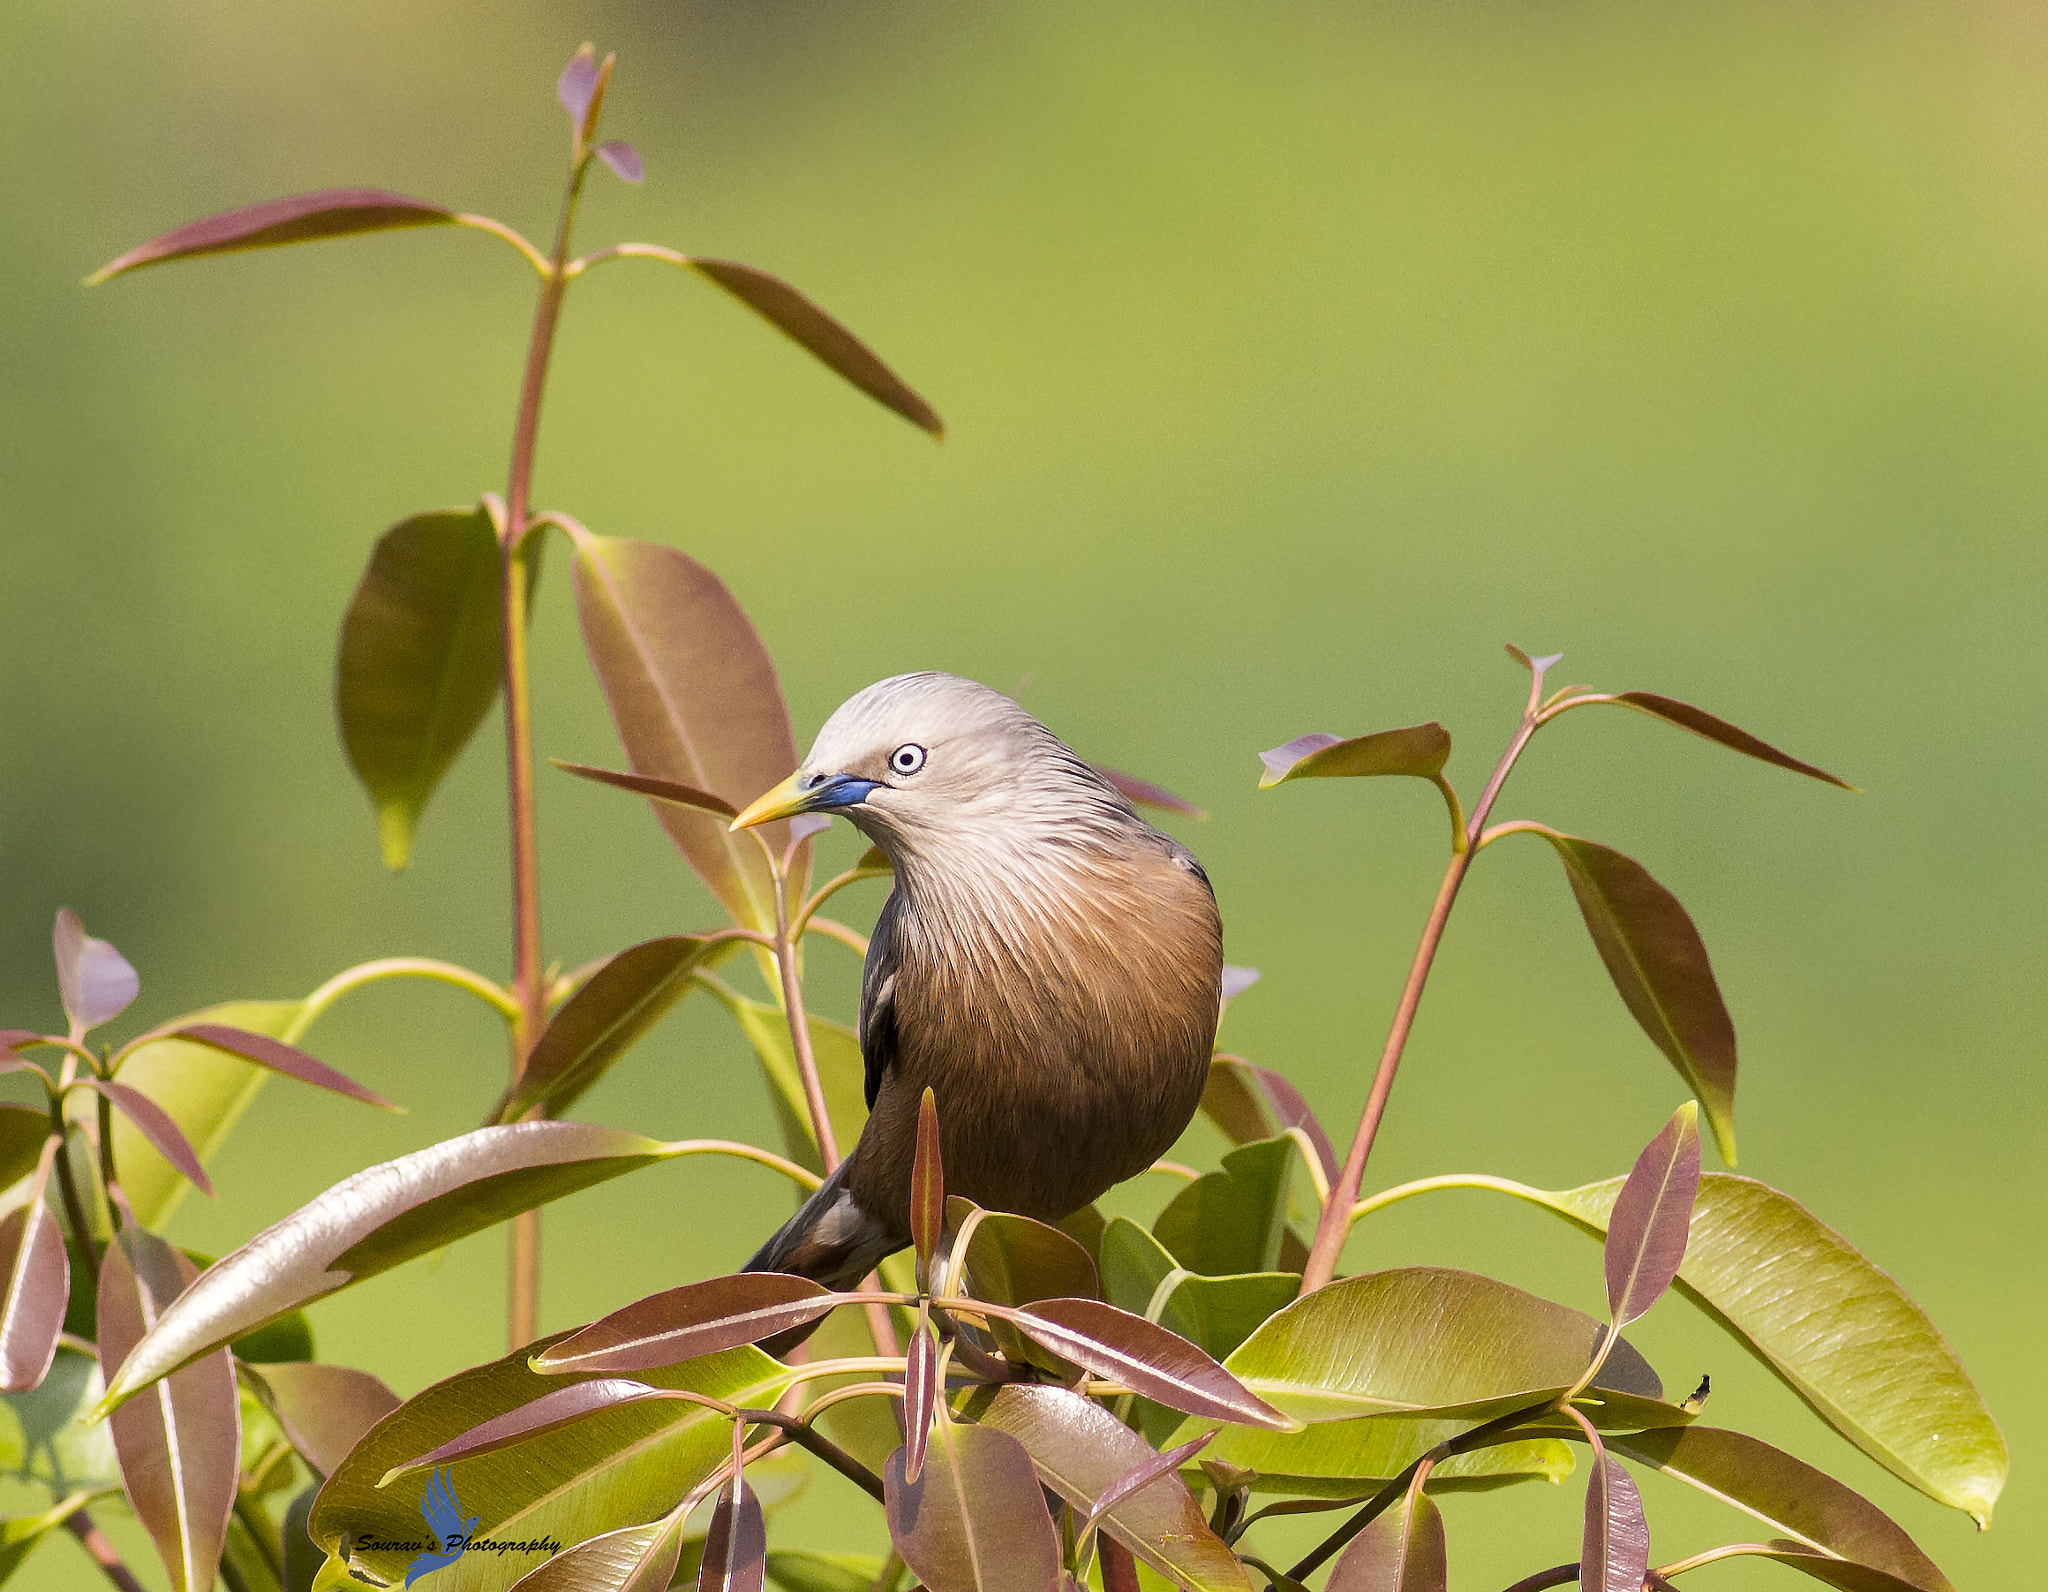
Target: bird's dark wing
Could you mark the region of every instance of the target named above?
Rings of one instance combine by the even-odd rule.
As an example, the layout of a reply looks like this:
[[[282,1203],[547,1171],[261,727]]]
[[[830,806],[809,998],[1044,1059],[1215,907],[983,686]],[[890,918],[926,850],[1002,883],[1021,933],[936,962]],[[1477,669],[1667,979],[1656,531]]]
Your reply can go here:
[[[893,944],[893,933],[901,901],[900,891],[892,890],[880,913],[870,938],[864,966],[857,1032],[865,1063],[864,1092],[867,1107],[874,1109],[884,1075],[895,1059],[898,1043],[894,999],[898,963]]]

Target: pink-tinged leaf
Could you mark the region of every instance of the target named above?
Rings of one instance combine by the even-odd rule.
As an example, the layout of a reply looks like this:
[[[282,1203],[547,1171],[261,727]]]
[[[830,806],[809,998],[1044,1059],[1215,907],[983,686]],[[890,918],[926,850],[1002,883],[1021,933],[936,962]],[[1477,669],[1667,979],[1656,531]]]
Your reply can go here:
[[[62,1003],[68,1018],[83,1032],[116,1017],[135,999],[140,987],[136,972],[110,943],[86,935],[77,916],[67,907],[58,912],[53,933],[53,947]]]
[[[477,1425],[427,1451],[389,1466],[379,1483],[384,1486],[404,1474],[498,1451],[620,1406],[662,1399],[692,1402],[686,1395],[628,1379],[598,1378],[557,1389]]]
[[[1142,1461],[1128,1469],[1106,1488],[1095,1501],[1087,1516],[1086,1527],[1092,1527],[1104,1516],[1137,1493],[1161,1478],[1176,1472],[1213,1439],[1216,1434],[1213,1429],[1170,1450]]]
[[[580,129],[587,118],[599,75],[599,68],[593,44],[586,42],[580,46],[563,68],[558,78],[557,91],[558,100],[575,127]]]
[[[1266,769],[1259,784],[1262,790],[1293,779],[1317,777],[1365,777],[1403,775],[1432,779],[1441,773],[1449,754],[1452,740],[1440,724],[1434,722],[1347,739],[1324,733],[1304,735],[1259,755]]]
[[[766,1558],[765,1523],[758,1495],[736,1475],[732,1484],[722,1490],[705,1537],[698,1582],[699,1592],[763,1592]]]
[[[550,758],[553,766],[584,778],[730,821],[739,814],[733,804],[710,792],[662,779]]]
[[[1162,787],[1104,764],[1090,764],[1094,771],[1135,806],[1155,808],[1196,819],[1206,819],[1207,815],[1204,810]]]
[[[791,846],[795,845],[830,828],[832,821],[829,816],[822,814],[798,814],[788,821]]]
[[[1648,1565],[1650,1535],[1638,1491],[1626,1469],[1595,1444],[1594,1463],[1589,1469],[1580,1573],[1581,1592],[1641,1592]]]
[[[0,1222],[0,1279],[4,1279],[5,1294],[0,1296],[0,1393],[23,1393],[38,1387],[49,1371],[65,1315],[70,1289],[70,1266],[62,1231],[43,1199],[56,1154],[62,1151],[62,1139],[52,1132],[45,1140],[27,1202]]]
[[[201,256],[284,245],[360,233],[453,223],[455,211],[401,194],[371,188],[337,188],[279,199],[219,213],[158,236],[115,259],[87,279],[92,285],[148,265]]]
[[[1300,1430],[1300,1423],[1256,1397],[1209,1355],[1186,1340],[1140,1317],[1100,1301],[1075,1298],[1048,1300],[1008,1313],[1007,1319],[1040,1344],[1069,1361],[1183,1413],[1284,1432]]]
[[[1251,1064],[1240,1057],[1218,1052],[1213,1057],[1200,1108],[1235,1145],[1244,1145],[1272,1137],[1276,1130],[1268,1119],[1269,1104],[1251,1080]]]
[[[533,1358],[533,1367],[544,1374],[628,1372],[666,1366],[763,1339],[818,1319],[836,1306],[839,1296],[804,1278],[761,1271],[718,1277],[661,1292],[635,1302],[560,1341]]]
[[[1299,1127],[1309,1140],[1328,1183],[1334,1184],[1337,1179],[1339,1166],[1332,1142],[1323,1126],[1304,1098],[1288,1079],[1272,1069],[1246,1064],[1248,1071],[1264,1096],[1281,1131]]]
[[[1419,1489],[1412,1488],[1402,1498],[1376,1516],[1346,1548],[1332,1570],[1324,1592],[1446,1592],[1448,1581],[1445,1535],[1441,1515],[1435,1503]]]
[[[1719,992],[1704,943],[1682,905],[1636,861],[1591,841],[1543,829],[1558,854],[1591,937],[1628,1010],[1688,1084],[1706,1112],[1724,1162],[1736,1164],[1733,1105],[1737,1066],[1735,1030]]]
[[[241,1418],[231,1354],[223,1348],[186,1367],[111,1414],[112,1437],[129,1503],[150,1534],[169,1571],[174,1592],[205,1592],[213,1583],[237,1489]],[[97,1298],[100,1356],[112,1380],[154,1324],[198,1275],[195,1265],[154,1235],[131,1226],[115,1236],[102,1263]]]
[[[332,1475],[350,1451],[372,1427],[402,1404],[398,1396],[373,1374],[357,1369],[308,1361],[289,1361],[242,1368],[240,1373],[254,1383],[261,1398],[298,1454],[323,1477]]]
[[[715,794],[723,801],[750,800],[795,769],[799,760],[772,661],[750,621],[715,574],[671,547],[647,542],[591,536],[578,537],[573,575],[584,642],[634,772]],[[688,862],[737,921],[756,930],[772,930],[777,920],[773,874],[753,837],[729,832],[729,820],[659,801],[655,815]],[[789,845],[786,823],[761,824],[757,831],[778,855]],[[807,880],[807,858],[796,859],[788,888],[800,899]]]
[[[179,1172],[208,1197],[213,1197],[213,1188],[195,1150],[170,1115],[142,1092],[118,1082],[88,1078],[83,1081],[92,1089],[106,1097]]]
[[[1617,1326],[1625,1326],[1642,1316],[1670,1286],[1684,1258],[1701,1171],[1696,1105],[1687,1101],[1644,1149],[1623,1185],[1611,1213],[1603,1250],[1609,1309]]]
[[[1632,691],[1598,696],[1592,700],[1615,702],[1681,727],[1728,748],[1774,765],[1853,792],[1856,788],[1831,773],[1793,757],[1729,723],[1688,704],[1653,693]]]
[[[1028,1452],[1016,1439],[996,1429],[944,1420],[934,1428],[922,1473],[913,1481],[906,1474],[906,1451],[899,1448],[886,1462],[883,1475],[889,1535],[903,1561],[931,1592],[1047,1592],[1061,1568],[1059,1542]]]
[[[1221,999],[1226,1002],[1232,1001],[1259,981],[1261,974],[1259,969],[1248,967],[1225,964],[1222,973]]]
[[[935,411],[852,332],[784,280],[736,262],[699,258],[690,260],[690,267],[755,311],[860,390],[937,438],[943,436],[944,426]]]
[[[928,1321],[921,1320],[913,1336],[906,1358],[903,1412],[905,1436],[904,1475],[908,1482],[915,1483],[922,1474],[939,1397],[939,1353],[936,1338]]]
[[[616,175],[628,183],[639,184],[644,181],[645,171],[643,160],[634,145],[624,140],[612,140],[600,145],[596,152],[599,159]]]
[[[924,1287],[931,1288],[930,1269],[944,1228],[945,1202],[939,1120],[933,1091],[926,1087],[921,1098],[913,1165],[910,1219],[919,1272]]]
[[[0,1057],[15,1060],[20,1059],[16,1053],[19,1047],[40,1041],[43,1037],[31,1031],[15,1029],[0,1029]]]
[[[240,1057],[267,1069],[386,1110],[399,1110],[390,1102],[303,1051],[268,1036],[244,1029],[216,1023],[185,1024],[164,1032],[160,1037],[190,1040]]]

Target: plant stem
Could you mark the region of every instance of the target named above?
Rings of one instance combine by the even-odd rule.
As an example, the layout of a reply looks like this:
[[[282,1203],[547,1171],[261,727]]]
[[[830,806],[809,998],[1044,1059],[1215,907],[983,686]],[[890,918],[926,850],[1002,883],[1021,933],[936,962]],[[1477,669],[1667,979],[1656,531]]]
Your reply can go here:
[[[504,524],[501,535],[503,661],[513,907],[513,996],[519,1011],[512,1024],[510,1077],[517,1084],[546,1019],[546,984],[542,961],[526,616],[532,575],[524,551],[541,405],[549,362],[569,277],[566,269],[574,212],[589,157],[578,136],[560,210],[554,245],[538,296],[516,418]],[[515,1350],[539,1336],[540,1212],[532,1209],[513,1218],[509,1234],[508,1339]]]
[[[745,1422],[772,1425],[788,1433],[792,1440],[868,1493],[878,1502],[886,1502],[882,1481],[870,1469],[807,1423],[803,1417],[786,1415],[774,1410],[743,1409],[737,1412],[737,1418]]]
[[[1513,1584],[1504,1592],[1539,1592],[1578,1581],[1580,1566],[1577,1562],[1561,1565],[1536,1573]]]
[[[1340,1176],[1323,1208],[1300,1290],[1304,1296],[1333,1279],[1367,1164],[1434,957],[1459,890],[1477,850],[1477,839],[1508,775],[1539,723],[1538,712],[1543,671],[1533,667],[1530,694],[1521,722],[1464,827],[1461,845],[1454,849],[1409,972],[1369,1095]]]
[[[87,1511],[81,1508],[65,1518],[64,1526],[80,1543],[112,1584],[123,1592],[144,1592],[141,1584],[127,1567],[117,1551],[96,1525]]]
[[[314,1022],[342,996],[376,982],[401,977],[425,977],[462,989],[490,1005],[509,1021],[517,1020],[522,1008],[512,997],[491,980],[458,965],[427,958],[401,957],[374,960],[337,973],[304,999],[299,1014],[279,1037],[284,1043],[297,1043]]]
[[[1113,1538],[1103,1534],[1099,1539],[1099,1554],[1103,1578],[1104,1592],[1141,1592],[1135,1559],[1131,1551]]]
[[[54,1157],[54,1170],[87,1275],[97,1277],[98,1257],[90,1225],[69,1162],[68,1150],[70,1125],[62,1118],[61,1107],[56,1107],[56,1131],[62,1136]]]

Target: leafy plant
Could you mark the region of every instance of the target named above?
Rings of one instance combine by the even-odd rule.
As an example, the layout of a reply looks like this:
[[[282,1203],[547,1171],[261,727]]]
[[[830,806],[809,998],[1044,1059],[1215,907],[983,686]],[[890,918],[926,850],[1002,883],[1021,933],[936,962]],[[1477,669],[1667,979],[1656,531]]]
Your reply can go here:
[[[463,1587],[625,1592],[694,1577],[705,1592],[894,1592],[908,1574],[938,1592],[1036,1592],[1091,1583],[1132,1592],[1146,1573],[1198,1592],[1299,1588],[1326,1567],[1329,1592],[1428,1592],[1448,1584],[1442,1491],[1587,1472],[1580,1555],[1517,1584],[1635,1592],[1726,1557],[1765,1556],[1837,1588],[1943,1592],[1950,1584],[1900,1527],[1844,1485],[1749,1435],[1699,1424],[1709,1388],[1675,1401],[1623,1332],[1675,1286],[1789,1385],[1829,1427],[1929,1496],[1987,1521],[2008,1465],[2001,1435],[1933,1324],[1891,1279],[1786,1194],[1701,1164],[1699,1118],[1734,1165],[1735,1034],[1692,919],[1637,861],[1531,820],[1487,821],[1537,731],[1578,708],[1618,704],[1813,779],[1843,782],[1690,705],[1645,692],[1545,691],[1554,659],[1508,649],[1530,677],[1523,718],[1470,813],[1444,774],[1451,739],[1440,725],[1297,739],[1264,755],[1265,784],[1403,774],[1435,785],[1450,814],[1451,854],[1346,1157],[1282,1073],[1218,1053],[1202,1107],[1236,1147],[1183,1186],[1150,1227],[1084,1210],[1057,1228],[946,1196],[935,1102],[925,1094],[913,1178],[914,1247],[854,1291],[766,1273],[684,1282],[573,1332],[536,1339],[538,1207],[596,1183],[687,1154],[742,1156],[813,1189],[862,1126],[861,1055],[851,1030],[807,1013],[801,950],[815,935],[860,951],[863,936],[820,912],[839,891],[890,872],[879,853],[813,887],[807,819],[733,834],[728,820],[797,761],[769,653],[716,576],[671,547],[598,535],[528,501],[542,396],[563,296],[597,264],[644,257],[688,269],[753,309],[862,391],[937,436],[936,413],[865,346],[793,288],[753,268],[632,242],[571,254],[576,204],[593,163],[638,183],[639,154],[596,135],[614,62],[584,47],[560,76],[571,154],[557,235],[545,253],[500,222],[376,189],[331,190],[232,211],[168,233],[110,263],[95,280],[164,261],[403,227],[465,225],[510,243],[540,277],[505,497],[406,518],[379,539],[341,629],[335,690],[345,748],[372,801],[386,863],[405,866],[431,793],[503,691],[512,825],[514,968],[508,984],[432,959],[393,958],[346,970],[299,1002],[236,1003],[164,1022],[115,1047],[89,1041],[138,996],[135,971],[66,911],[54,935],[67,1032],[0,1031],[0,1068],[41,1082],[42,1106],[0,1106],[0,1161],[20,1197],[0,1227],[0,1380],[11,1422],[5,1464],[52,1500],[0,1535],[0,1580],[61,1526],[123,1587],[135,1584],[89,1513],[126,1498],[180,1592],[396,1585],[460,1560]],[[1366,1166],[1433,959],[1467,871],[1488,846],[1522,833],[1551,844],[1617,993],[1692,1094],[1621,1175],[1559,1192],[1458,1172],[1364,1194]],[[357,1173],[216,1263],[178,1253],[156,1233],[268,1072],[385,1105],[297,1044],[343,994],[397,976],[437,979],[481,999],[506,1020],[512,1064],[479,1129]],[[631,770],[560,766],[641,796],[730,921],[644,942],[562,978],[542,972],[525,631],[548,531],[567,536],[582,635]],[[372,1374],[316,1361],[303,1307],[472,1232],[510,1222],[509,1354],[400,1401]],[[1485,1188],[1537,1205],[1602,1241],[1609,1312],[1603,1322],[1480,1275],[1430,1266],[1338,1275],[1350,1230],[1393,1203],[1444,1188]],[[784,1130],[781,1151],[708,1138],[662,1143],[565,1115],[679,1000],[702,990],[729,1011],[754,1050]],[[767,1517],[821,1463],[878,1505],[893,1551],[881,1562],[768,1549]],[[1656,1568],[1632,1468],[1662,1471],[1749,1514],[1757,1536]],[[1268,1558],[1263,1521],[1343,1510],[1317,1547],[1284,1569]],[[1105,769],[1132,800],[1190,812],[1168,792]],[[757,998],[726,976],[744,946],[765,986]],[[807,1355],[762,1349],[815,1327]],[[1257,976],[1230,969],[1226,1001]]]

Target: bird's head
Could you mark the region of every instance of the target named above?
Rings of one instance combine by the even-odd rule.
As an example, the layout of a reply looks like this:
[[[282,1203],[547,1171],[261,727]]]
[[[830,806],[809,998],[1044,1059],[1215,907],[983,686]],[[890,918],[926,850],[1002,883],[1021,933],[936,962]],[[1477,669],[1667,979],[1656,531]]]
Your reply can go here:
[[[920,673],[886,679],[853,696],[830,717],[798,771],[743,810],[731,825],[735,830],[801,813],[843,814],[898,863],[984,856],[1008,841],[1055,837],[1079,839],[1090,830],[1113,831],[1135,820],[1123,798],[1044,726],[1008,697],[974,682],[942,673]]]

